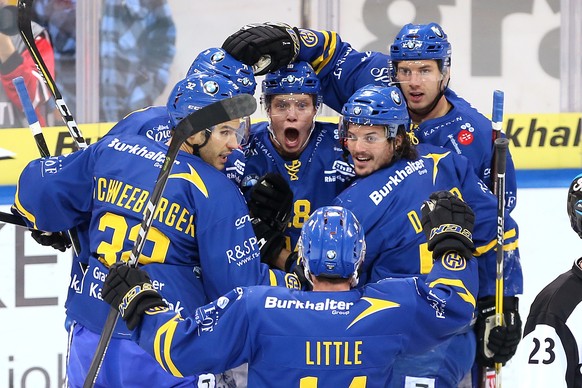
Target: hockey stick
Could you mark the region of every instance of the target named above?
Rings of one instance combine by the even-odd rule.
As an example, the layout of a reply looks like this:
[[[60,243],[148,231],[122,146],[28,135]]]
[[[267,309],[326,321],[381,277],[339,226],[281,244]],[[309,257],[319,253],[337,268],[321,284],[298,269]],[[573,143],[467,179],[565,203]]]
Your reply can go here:
[[[38,147],[41,157],[51,157],[50,152],[46,143],[40,124],[24,82],[24,78],[20,76],[13,79],[13,83],[15,87],[20,100],[31,131]],[[74,252],[78,257],[81,252],[81,246],[75,229],[72,229],[67,232],[73,248]]]
[[[2,212],[0,212],[0,222],[11,224],[18,226],[26,227],[27,229],[27,226],[23,219],[10,213]]]
[[[174,162],[181,146],[185,140],[204,129],[227,121],[252,114],[256,108],[256,101],[252,95],[242,94],[234,97],[219,101],[192,113],[182,120],[175,129],[162,166],[146,208],[138,233],[127,264],[133,267],[137,266],[139,257],[145,244],[145,239],[150,228]],[[118,309],[112,307],[108,315],[95,353],[83,386],[85,388],[93,387],[96,381],[114,330],[119,314]]]
[[[504,99],[504,92],[500,90],[495,90],[493,94],[492,121],[492,143],[495,144],[496,139],[501,138],[502,127],[503,121]],[[495,179],[496,173],[496,161],[494,156],[493,163],[491,170],[492,184],[491,190],[495,193],[497,192],[495,185],[497,184]]]
[[[39,121],[26,88],[23,77],[19,76],[12,80],[22,105],[23,110],[32,133],[40,153],[41,157],[49,157],[50,153],[44,137],[42,131]]]
[[[505,200],[505,186],[506,158],[509,142],[507,138],[497,138],[494,143],[495,149],[495,157],[496,175],[495,179],[497,192],[495,193],[497,197],[497,229],[496,274],[495,311],[495,322],[496,326],[504,326],[503,317],[504,281],[503,275],[504,269],[504,254],[503,250],[504,242]],[[502,363],[495,363],[495,384],[496,388],[501,388],[501,375]]]
[[[494,90],[493,94],[492,115],[492,141],[494,152],[491,168],[491,190],[499,199],[498,192],[498,184],[497,173],[500,162],[498,161],[499,153],[496,144],[497,139],[501,139],[502,125],[503,121],[504,99],[504,92],[500,90]],[[494,368],[483,366],[480,370],[481,375],[479,378],[481,387],[491,387],[494,382],[498,381],[496,370],[498,368]],[[506,160],[504,156],[503,163],[504,170],[503,172],[505,175],[505,166]],[[501,287],[501,301],[503,298],[503,287]],[[503,227],[501,230],[501,238],[503,238]],[[497,238],[499,243],[499,228],[497,231],[498,235]],[[503,281],[503,276],[501,272],[501,283]],[[496,291],[496,307],[498,294]],[[499,272],[497,272],[497,279],[500,275]],[[496,278],[496,289],[498,285]],[[501,266],[501,271],[503,271],[503,266]],[[499,254],[496,259],[499,260]],[[500,259],[503,260],[503,254]],[[503,192],[506,190],[503,187]],[[499,253],[499,248],[497,252]],[[497,316],[495,318],[497,321]]]
[[[78,149],[83,149],[87,147],[85,140],[78,127],[56,84],[49,71],[37,48],[32,30],[31,19],[31,13],[34,0],[18,0],[18,25],[20,34],[38,69],[42,75],[55,100],[56,105],[70,133],[77,145]]]

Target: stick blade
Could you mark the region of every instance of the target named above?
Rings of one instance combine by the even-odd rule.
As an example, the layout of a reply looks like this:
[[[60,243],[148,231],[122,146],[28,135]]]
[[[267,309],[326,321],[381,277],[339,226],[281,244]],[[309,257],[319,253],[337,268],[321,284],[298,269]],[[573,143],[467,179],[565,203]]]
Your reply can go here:
[[[205,129],[224,122],[250,115],[255,112],[257,105],[255,98],[249,94],[241,94],[217,102],[207,106],[192,113],[185,117],[176,127],[174,136],[177,140],[182,141],[199,132]]]

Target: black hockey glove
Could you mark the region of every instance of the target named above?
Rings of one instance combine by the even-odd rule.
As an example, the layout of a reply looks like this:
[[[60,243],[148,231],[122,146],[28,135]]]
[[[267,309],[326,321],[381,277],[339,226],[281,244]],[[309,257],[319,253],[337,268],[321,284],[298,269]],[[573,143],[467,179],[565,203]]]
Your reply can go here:
[[[124,263],[119,262],[112,265],[108,275],[105,280],[102,292],[102,298],[108,303],[119,310],[122,317],[126,322],[127,327],[131,330],[135,329],[138,325],[144,312],[150,308],[161,307],[166,307],[159,293],[153,288],[148,273],[138,268],[131,267]]]
[[[283,234],[277,230],[271,228],[263,221],[259,218],[252,218],[251,223],[256,236],[260,251],[261,257],[261,261],[271,266],[275,266],[275,263],[285,244],[285,238]]]
[[[293,193],[285,179],[279,173],[267,173],[259,179],[257,183],[251,188],[250,197],[248,204],[252,217],[259,218],[271,228],[276,230],[282,232],[286,229],[291,213],[293,198]]]
[[[309,291],[313,290],[313,286],[311,280],[306,277],[305,271],[305,267],[302,261],[298,259],[298,252],[292,252],[287,259],[286,268],[286,272],[289,272],[289,270],[296,275],[300,282],[303,290],[305,291]]]
[[[472,252],[474,249],[474,244],[472,240],[472,234],[475,218],[473,211],[466,203],[448,191],[438,191],[430,195],[430,200],[424,202],[421,209],[423,229],[428,242],[428,249],[433,252],[433,259],[440,259],[443,254],[448,251],[456,251],[464,257],[468,259],[472,257]]]
[[[259,76],[278,69],[294,61],[299,52],[300,46],[298,29],[283,23],[277,23],[267,22],[265,23],[245,25],[238,31],[228,37],[221,47],[238,60],[253,67],[255,75]]]
[[[478,300],[478,313],[475,327],[478,343],[477,359],[479,364],[483,366],[493,367],[495,362],[504,364],[511,359],[516,352],[522,333],[522,324],[518,309],[518,298],[513,296],[506,296],[503,300],[503,318],[504,326],[495,326],[495,297],[491,296]]]
[[[71,247],[71,241],[66,233],[60,232],[56,233],[46,232],[34,229],[30,229],[33,239],[39,244],[45,246],[49,246],[62,252]]]

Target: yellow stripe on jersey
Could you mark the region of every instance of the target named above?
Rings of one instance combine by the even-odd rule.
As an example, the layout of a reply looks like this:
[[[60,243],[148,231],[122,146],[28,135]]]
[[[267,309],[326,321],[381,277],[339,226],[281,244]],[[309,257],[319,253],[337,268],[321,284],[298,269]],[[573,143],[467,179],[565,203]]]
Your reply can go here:
[[[352,326],[357,322],[375,313],[386,309],[398,307],[401,305],[395,302],[374,298],[366,297],[362,297],[362,299],[367,301],[371,305],[357,316],[347,328],[348,330]]]
[[[18,190],[19,192],[19,186],[17,185],[16,187],[15,202],[12,208],[16,209],[20,214],[33,224],[33,228],[37,229],[35,216],[24,208],[21,203],[19,199]]]
[[[190,173],[181,173],[171,174],[168,178],[177,178],[184,179],[192,183],[195,187],[199,189],[206,198],[208,198],[208,190],[199,174],[196,171],[190,164],[187,164],[190,170]]]
[[[430,283],[428,286],[433,287],[436,285],[440,284],[457,287],[466,291],[464,292],[457,292],[460,297],[465,301],[469,303],[474,307],[476,307],[476,300],[475,296],[468,291],[463,282],[459,279],[442,278],[438,278]]]
[[[317,74],[330,62],[334,55],[337,48],[337,33],[328,31],[318,31],[324,36],[324,40],[323,53],[317,58],[311,62],[311,64]]]
[[[436,177],[438,173],[438,164],[440,160],[444,158],[450,154],[450,150],[441,154],[434,153],[430,153],[426,155],[422,155],[423,158],[429,159],[433,159],[434,163],[433,172],[433,185],[434,185],[436,181]]]
[[[179,314],[178,314],[161,326],[156,332],[153,345],[154,349],[154,355],[157,362],[168,372],[177,377],[184,377],[177,368],[171,359],[170,349],[175,331],[179,321]],[[161,350],[163,345],[163,351]]]

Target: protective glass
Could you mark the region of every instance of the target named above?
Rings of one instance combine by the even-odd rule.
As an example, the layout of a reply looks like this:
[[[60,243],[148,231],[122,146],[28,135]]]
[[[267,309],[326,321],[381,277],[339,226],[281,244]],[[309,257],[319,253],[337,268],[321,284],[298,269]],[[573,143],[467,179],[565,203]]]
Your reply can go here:
[[[227,142],[234,136],[236,139],[238,145],[243,146],[248,142],[250,129],[250,116],[246,116],[241,118],[222,123],[214,126],[209,129],[206,129],[211,135],[215,139],[222,142]]]
[[[341,120],[339,127],[339,135],[341,140],[347,144],[351,143],[354,144],[360,140],[369,145],[374,145],[383,142],[390,138],[389,133],[396,133],[398,126],[397,124],[359,124],[351,123],[346,120]],[[359,137],[352,132],[364,127],[363,131],[366,131],[365,127],[376,126],[382,126],[384,129],[384,134],[376,133],[369,133]]]
[[[422,67],[419,69],[412,69],[404,65],[400,64],[396,71],[396,77],[397,81],[401,83],[408,82],[415,80],[422,82],[437,82],[443,79],[444,75],[437,68],[431,67]]]
[[[311,95],[304,95],[309,97],[299,99],[292,97],[288,97],[283,99],[279,98],[273,99],[270,106],[270,115],[283,115],[288,113],[292,111],[299,115],[306,114],[313,114],[315,109]]]

